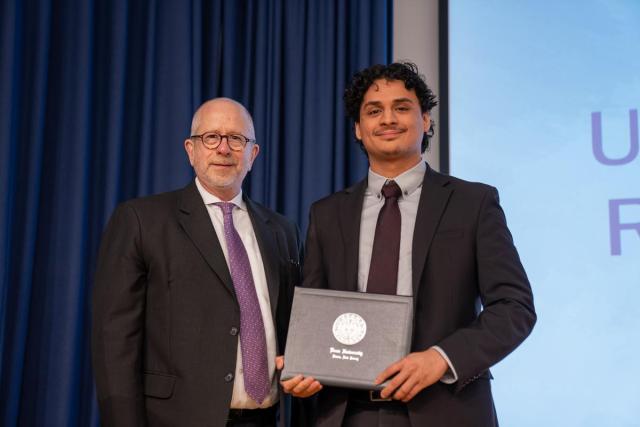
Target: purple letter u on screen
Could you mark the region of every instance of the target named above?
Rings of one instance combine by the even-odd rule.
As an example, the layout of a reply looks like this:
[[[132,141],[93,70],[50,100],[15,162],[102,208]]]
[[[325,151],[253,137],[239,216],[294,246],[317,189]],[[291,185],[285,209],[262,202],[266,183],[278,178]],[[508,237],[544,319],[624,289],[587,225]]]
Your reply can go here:
[[[640,199],[614,199],[609,201],[610,233],[611,255],[621,255],[621,234],[623,230],[635,230],[640,238],[640,217],[638,222],[634,223],[620,223],[620,210],[623,205],[638,205],[640,208]]]
[[[630,134],[630,146],[627,155],[621,158],[609,158],[604,153],[602,137],[602,121],[600,112],[593,112],[591,115],[592,131],[592,151],[597,161],[605,165],[613,166],[622,165],[632,162],[638,155],[640,148],[638,133],[638,117],[637,110],[629,110]]]

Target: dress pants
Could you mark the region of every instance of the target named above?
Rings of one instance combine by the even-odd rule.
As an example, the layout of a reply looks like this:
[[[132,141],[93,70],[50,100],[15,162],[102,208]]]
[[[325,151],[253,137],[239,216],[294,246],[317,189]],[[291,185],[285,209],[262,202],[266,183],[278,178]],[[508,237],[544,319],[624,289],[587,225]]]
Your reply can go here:
[[[406,406],[404,403],[396,401],[380,402],[374,402],[362,400],[357,400],[350,397],[343,422],[343,427],[411,427]]]
[[[275,405],[270,408],[265,409],[241,410],[231,409],[228,417],[226,427],[276,427],[276,410],[278,405]]]

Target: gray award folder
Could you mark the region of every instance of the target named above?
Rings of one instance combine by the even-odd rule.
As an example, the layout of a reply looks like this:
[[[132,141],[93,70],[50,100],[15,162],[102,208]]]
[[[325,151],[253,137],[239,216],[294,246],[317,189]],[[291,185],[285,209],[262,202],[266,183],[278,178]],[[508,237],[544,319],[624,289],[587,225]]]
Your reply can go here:
[[[374,380],[384,369],[409,354],[412,331],[413,304],[412,297],[296,287],[295,291],[285,352],[285,366],[281,376],[282,380],[290,379],[300,374],[313,377],[324,385],[371,390],[382,389],[384,385],[374,386]]]

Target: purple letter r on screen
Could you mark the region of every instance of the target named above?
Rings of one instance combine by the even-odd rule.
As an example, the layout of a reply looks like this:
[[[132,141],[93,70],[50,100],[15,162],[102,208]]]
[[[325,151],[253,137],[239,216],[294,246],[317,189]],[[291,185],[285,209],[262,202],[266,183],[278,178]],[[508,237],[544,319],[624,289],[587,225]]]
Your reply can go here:
[[[611,255],[621,255],[621,232],[624,230],[635,230],[638,234],[639,239],[640,237],[640,222],[620,224],[620,207],[624,205],[636,205],[640,206],[640,199],[614,199],[609,201],[610,233],[611,251]]]

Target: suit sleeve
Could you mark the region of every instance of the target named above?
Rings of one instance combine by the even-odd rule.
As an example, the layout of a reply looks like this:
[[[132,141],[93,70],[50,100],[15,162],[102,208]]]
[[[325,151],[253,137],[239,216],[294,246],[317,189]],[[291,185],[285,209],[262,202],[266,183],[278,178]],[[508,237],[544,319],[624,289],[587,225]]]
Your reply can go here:
[[[146,290],[146,270],[141,251],[141,232],[138,218],[132,207],[126,204],[118,207],[109,222],[103,235],[98,260],[93,295],[92,359],[102,426],[142,426],[146,424],[145,419],[142,373],[142,359],[144,331],[144,313]]]
[[[505,216],[499,204],[498,194],[495,188],[491,188],[484,194],[478,214],[476,232],[476,250],[477,282],[483,309],[477,319],[466,327],[459,329],[438,344],[446,353],[455,367],[459,379],[455,385],[457,392],[476,379],[484,372],[511,352],[529,335],[536,321],[536,317],[530,285],[507,226]]]
[[[303,250],[300,238],[300,233],[296,224],[287,220],[283,221],[279,220],[281,233],[277,234],[283,238],[278,238],[280,250],[281,266],[281,280],[276,315],[276,326],[278,338],[278,354],[284,354],[295,287],[300,285],[301,279],[301,259]]]
[[[309,219],[309,223],[305,246],[305,252],[303,272],[303,287],[316,288],[327,288],[326,278],[322,260],[323,258],[321,243],[319,240],[320,236],[318,232],[318,225],[316,217],[316,210],[313,205],[310,210]]]
[[[295,252],[297,256],[295,260],[298,264],[298,281],[296,282],[296,286],[300,284],[299,280],[302,274],[301,268],[304,257],[304,248],[303,243],[300,237],[300,231],[297,225],[294,225],[294,234],[295,238],[294,243]]]

